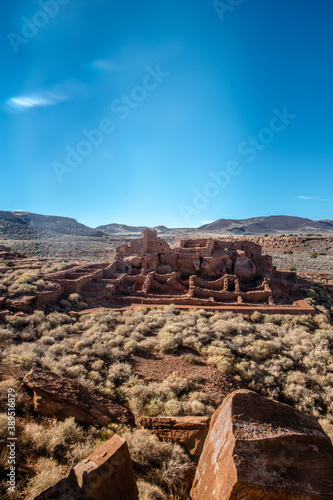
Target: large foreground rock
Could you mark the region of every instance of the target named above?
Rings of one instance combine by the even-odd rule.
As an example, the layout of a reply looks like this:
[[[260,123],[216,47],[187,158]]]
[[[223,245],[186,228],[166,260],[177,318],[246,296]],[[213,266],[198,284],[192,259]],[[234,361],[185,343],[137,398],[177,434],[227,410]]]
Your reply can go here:
[[[114,435],[111,439],[103,444],[94,451],[84,460],[75,466],[71,471],[68,477],[60,481],[54,486],[49,488],[34,499],[36,500],[50,500],[54,499],[63,500],[138,500],[138,490],[133,472],[131,459],[126,441],[117,435]]]
[[[185,448],[194,460],[198,461],[203,449],[204,444],[209,428],[210,417],[197,417],[193,416],[179,417],[144,417],[146,416],[136,418],[136,424],[148,430],[162,440],[168,440],[176,442]]]
[[[102,397],[97,396],[88,389],[76,381],[63,377],[51,372],[37,368],[32,368],[26,375],[22,381],[33,390],[34,396],[33,395],[34,410],[44,416],[52,416],[62,419],[73,416],[77,422],[105,426],[111,423],[120,423],[130,425],[134,425],[134,416],[129,410],[114,402]]]
[[[70,471],[69,480],[75,490],[78,498],[85,498],[91,500],[138,500],[138,492],[136,483],[133,472],[131,459],[126,441],[117,435],[114,435],[111,439],[98,448],[86,459],[81,462]]]
[[[251,391],[237,390],[227,397],[212,418],[209,431],[199,463],[191,492],[191,499],[196,500],[248,499],[253,500],[296,500],[333,499],[333,448],[330,440],[315,418],[299,412],[288,406],[268,399]]]

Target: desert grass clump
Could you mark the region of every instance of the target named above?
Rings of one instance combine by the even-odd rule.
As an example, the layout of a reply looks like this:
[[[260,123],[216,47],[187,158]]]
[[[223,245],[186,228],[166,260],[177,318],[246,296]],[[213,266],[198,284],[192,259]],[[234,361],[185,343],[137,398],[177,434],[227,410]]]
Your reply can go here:
[[[83,429],[75,422],[74,417],[70,417],[61,422],[54,420],[46,433],[43,425],[35,423],[28,423],[21,434],[20,441],[23,446],[36,456],[42,455],[57,459],[62,457],[70,445],[79,442],[83,440]]]
[[[97,447],[98,443],[94,437],[87,435],[85,440],[73,444],[69,446],[66,452],[66,462],[68,467],[73,467],[83,460],[87,458]]]
[[[176,333],[165,328],[166,329],[162,330],[158,333],[157,340],[157,349],[162,352],[169,353],[175,352],[181,345],[182,344],[180,336]]]
[[[65,477],[66,477],[66,473],[64,469],[56,460],[50,458],[42,457],[37,460],[36,469],[37,467],[37,473],[29,482],[26,489],[24,490],[25,498],[27,500],[33,500],[37,496],[48,488],[52,486]]]
[[[127,403],[133,412],[138,415],[147,415],[151,416],[164,415],[172,416],[183,415],[208,415],[213,412],[213,408],[207,404],[207,398],[204,393],[198,391],[201,382],[201,378],[195,376],[183,378],[173,373],[160,383],[156,382],[147,383],[135,376],[130,377],[118,390],[119,394]]]
[[[136,474],[139,479],[161,488],[175,499],[183,499],[188,498],[189,483],[188,478],[192,476],[194,471],[194,467],[189,458],[179,445],[169,442],[165,442],[159,441],[157,437],[151,434],[146,430],[137,429],[133,431],[126,431],[121,435],[127,442],[133,463],[133,467]]]
[[[23,369],[28,370],[35,366],[39,366],[40,358],[37,353],[32,350],[30,342],[25,342],[18,345],[7,347],[3,353],[3,359],[6,363],[15,365],[19,366]]]
[[[206,356],[207,363],[216,367],[220,370],[226,373],[232,373],[235,358],[231,351],[223,342],[219,341],[214,341],[207,347],[202,349],[201,353]]]
[[[53,312],[48,315],[46,319],[49,324],[50,324],[51,328],[55,328],[58,326],[66,324],[71,324],[75,322],[75,319],[71,317],[66,314],[57,312]]]
[[[11,341],[12,340],[14,336],[12,331],[7,328],[0,327],[0,352],[8,345],[10,345]]]
[[[129,363],[119,362],[111,365],[108,371],[107,379],[112,383],[118,386],[129,380],[133,375],[133,371],[132,367]]]
[[[0,440],[5,440],[8,436],[8,417],[7,413],[0,413]]]
[[[0,406],[5,409],[7,406],[8,398],[8,394],[13,394],[15,397],[15,409],[17,413],[21,415],[25,413],[30,409],[31,403],[31,397],[24,388],[21,382],[14,378],[10,378],[5,380],[0,381]]]
[[[137,483],[139,494],[139,496],[140,500],[167,500],[167,497],[163,490],[157,486],[146,482],[144,481],[138,481]]]

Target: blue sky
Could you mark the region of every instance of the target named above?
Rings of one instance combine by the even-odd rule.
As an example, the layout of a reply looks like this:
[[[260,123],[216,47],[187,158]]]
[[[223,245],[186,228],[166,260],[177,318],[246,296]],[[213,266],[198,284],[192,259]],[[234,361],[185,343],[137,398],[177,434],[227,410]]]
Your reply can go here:
[[[116,222],[137,225],[196,226],[221,218],[243,218],[266,215],[282,214],[321,219],[333,219],[333,121],[332,62],[333,40],[333,2],[329,0],[270,0],[242,1],[172,0],[165,2],[147,1],[73,0],[23,1],[5,3],[0,22],[2,76],[0,84],[2,147],[0,209],[25,211],[73,217],[90,226]]]

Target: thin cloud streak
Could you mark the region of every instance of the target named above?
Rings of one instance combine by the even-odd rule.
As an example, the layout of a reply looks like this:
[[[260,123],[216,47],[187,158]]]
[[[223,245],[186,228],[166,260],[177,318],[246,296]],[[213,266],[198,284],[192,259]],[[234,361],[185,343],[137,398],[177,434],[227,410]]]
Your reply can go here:
[[[297,199],[308,200],[320,201],[321,202],[333,201],[333,199],[322,199],[317,197],[307,196],[299,195],[298,194]]]
[[[43,89],[24,95],[11,97],[5,101],[4,106],[5,111],[10,112],[23,112],[36,107],[54,106],[66,101],[68,101],[78,97],[84,97],[87,95],[88,89],[87,85],[80,81],[73,79],[68,79],[47,89]]]

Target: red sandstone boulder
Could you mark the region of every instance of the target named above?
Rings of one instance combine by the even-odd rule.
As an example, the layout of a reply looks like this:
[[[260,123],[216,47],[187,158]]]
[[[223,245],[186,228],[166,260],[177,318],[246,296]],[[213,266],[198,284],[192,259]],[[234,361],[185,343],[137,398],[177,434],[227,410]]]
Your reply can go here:
[[[188,416],[186,417],[140,417],[136,419],[136,424],[148,430],[162,440],[168,440],[176,442],[182,446],[187,450],[194,460],[198,460],[202,452],[204,444],[209,428],[210,417],[200,417]]]
[[[332,443],[315,418],[302,413],[286,405],[270,400],[251,391],[237,390],[227,397],[212,418],[209,431],[199,463],[191,492],[191,499],[196,500],[220,500],[229,499],[296,500],[333,499],[333,450]]]
[[[116,435],[100,446],[85,459],[75,466],[71,471],[68,477],[63,479],[37,496],[34,500],[75,500],[79,499],[84,500],[138,500],[138,492],[128,448],[125,440]]]
[[[78,500],[75,490],[70,482],[67,477],[50,487],[34,498],[34,500]]]
[[[77,498],[81,498],[89,500],[138,500],[138,492],[136,483],[133,472],[131,459],[126,441],[117,435],[114,435],[111,439],[98,448],[86,459],[82,461],[72,469],[69,475],[69,481],[76,492]]]
[[[33,390],[34,394],[33,398],[34,410],[44,416],[54,416],[60,419],[64,419],[73,416],[77,422],[83,423],[94,424],[105,426],[111,423],[120,423],[130,425],[134,425],[134,415],[127,409],[118,404],[107,399],[96,395],[79,383],[73,380],[63,377],[51,372],[37,368],[32,368],[26,375],[23,380],[26,385]]]

